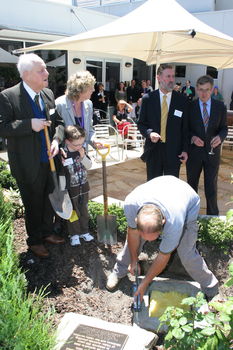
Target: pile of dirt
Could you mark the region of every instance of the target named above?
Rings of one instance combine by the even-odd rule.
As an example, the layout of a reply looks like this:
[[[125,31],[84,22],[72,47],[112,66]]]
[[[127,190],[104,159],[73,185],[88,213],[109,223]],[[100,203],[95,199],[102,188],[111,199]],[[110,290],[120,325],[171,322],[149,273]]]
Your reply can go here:
[[[110,246],[98,243],[96,232],[92,233],[96,240],[89,242],[81,241],[81,246],[71,247],[65,225],[63,227],[61,235],[66,241],[64,244],[56,245],[45,243],[45,247],[50,253],[49,259],[42,259],[34,255],[28,248],[26,244],[26,235],[23,217],[14,221],[15,244],[20,260],[20,265],[25,273],[28,284],[28,291],[34,292],[35,290],[39,291],[43,287],[47,286],[46,290],[48,294],[47,298],[51,306],[55,307],[56,312],[54,320],[54,326],[57,326],[63,316],[68,312],[73,312],[97,318],[111,322],[128,325],[132,325],[133,315],[133,279],[130,274],[121,281],[118,288],[113,292],[107,291],[105,287],[106,282],[106,278],[111,272],[115,263],[117,254],[122,250],[125,239],[125,235],[118,235],[118,243],[114,245]],[[203,245],[199,249],[206,261],[209,267],[220,281],[220,293],[223,298],[233,293],[233,287],[226,289],[222,286],[229,276],[228,266],[233,259],[232,252],[232,247],[229,247],[229,253],[226,255],[222,253],[215,254],[211,249]],[[176,253],[174,253],[171,260],[165,270],[160,276],[172,278],[180,280],[191,280],[181,263]],[[144,245],[144,249],[140,256],[143,272],[145,274],[156,256],[158,251],[159,241],[148,242]],[[160,335],[160,339],[154,349],[162,349],[159,345],[163,343],[163,335]]]

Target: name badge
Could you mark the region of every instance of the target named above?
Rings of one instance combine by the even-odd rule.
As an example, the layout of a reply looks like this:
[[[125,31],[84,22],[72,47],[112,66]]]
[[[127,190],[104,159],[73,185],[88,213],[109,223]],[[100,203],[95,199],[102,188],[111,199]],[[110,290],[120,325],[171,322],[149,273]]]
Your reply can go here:
[[[182,111],[176,110],[174,111],[174,115],[181,118],[183,113]]]
[[[64,166],[72,165],[73,163],[73,162],[72,158],[67,158],[69,159],[65,159],[63,163],[63,167]]]
[[[55,113],[55,109],[54,108],[49,110],[49,114],[51,115]]]

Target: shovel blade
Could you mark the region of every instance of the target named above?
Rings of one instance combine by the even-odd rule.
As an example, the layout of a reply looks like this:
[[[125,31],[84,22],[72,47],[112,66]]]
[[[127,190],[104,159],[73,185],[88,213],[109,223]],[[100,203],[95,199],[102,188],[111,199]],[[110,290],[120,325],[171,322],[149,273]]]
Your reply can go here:
[[[105,216],[97,216],[97,236],[98,242],[111,245],[117,243],[117,229],[116,216],[114,215],[107,215]]]
[[[67,190],[60,191],[55,189],[53,193],[49,194],[49,198],[53,208],[57,215],[63,219],[67,220],[71,217],[73,209],[72,203],[70,199],[70,197]]]

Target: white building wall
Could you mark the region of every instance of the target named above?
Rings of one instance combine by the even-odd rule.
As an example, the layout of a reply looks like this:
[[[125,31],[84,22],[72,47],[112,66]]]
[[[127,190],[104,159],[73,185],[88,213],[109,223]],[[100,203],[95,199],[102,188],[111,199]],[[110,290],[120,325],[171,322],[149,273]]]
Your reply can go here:
[[[7,0],[0,0],[0,27],[4,27],[12,29],[44,33],[51,33],[59,35],[69,36],[84,32],[87,30],[93,29],[117,19],[115,16],[98,13],[94,11],[63,4],[42,0]],[[71,12],[71,8],[75,11],[76,15]]]
[[[224,11],[213,12],[203,13],[194,13],[195,17],[212,27],[228,35],[233,37],[233,28],[232,24],[233,20],[233,10],[228,10]],[[227,105],[228,110],[231,99],[231,94],[233,90],[233,69],[225,69],[218,72],[218,80],[215,82]],[[230,2],[233,3],[233,1]]]

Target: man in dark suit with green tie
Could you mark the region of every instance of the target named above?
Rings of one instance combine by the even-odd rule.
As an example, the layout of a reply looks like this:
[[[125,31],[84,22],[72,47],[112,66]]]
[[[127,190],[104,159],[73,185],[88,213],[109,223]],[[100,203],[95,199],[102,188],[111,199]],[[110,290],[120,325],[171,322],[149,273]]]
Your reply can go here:
[[[45,258],[50,254],[44,246],[44,241],[54,244],[64,243],[64,239],[57,237],[52,234],[54,212],[49,199],[48,195],[53,192],[54,187],[48,157],[44,131],[44,126],[48,126],[50,130],[51,144],[50,152],[53,157],[59,152],[59,143],[63,141],[64,137],[64,124],[62,119],[56,110],[52,91],[46,88],[48,85],[48,74],[44,61],[38,56],[34,54],[20,55],[17,66],[22,80],[19,84],[3,91],[0,95],[0,137],[7,139],[7,144],[9,161],[11,172],[16,179],[25,208],[25,223],[28,236],[27,243],[31,251],[38,256]]]

